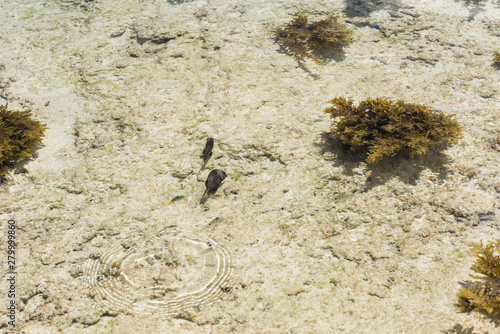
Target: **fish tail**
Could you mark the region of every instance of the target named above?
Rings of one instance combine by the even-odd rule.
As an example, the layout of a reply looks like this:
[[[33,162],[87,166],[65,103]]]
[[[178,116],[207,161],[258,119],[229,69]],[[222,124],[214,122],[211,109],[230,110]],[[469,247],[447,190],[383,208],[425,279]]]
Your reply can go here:
[[[200,201],[200,204],[204,204],[207,201],[208,197],[208,192],[206,189]]]

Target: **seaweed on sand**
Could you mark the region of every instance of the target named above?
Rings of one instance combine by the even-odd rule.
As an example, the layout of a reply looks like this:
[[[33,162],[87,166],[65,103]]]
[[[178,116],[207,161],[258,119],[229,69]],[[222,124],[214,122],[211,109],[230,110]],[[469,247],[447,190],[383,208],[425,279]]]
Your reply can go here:
[[[8,104],[4,106],[0,105],[0,177],[6,174],[9,166],[22,160],[27,157],[32,157],[35,147],[41,144],[44,133],[46,129],[46,125],[34,119],[28,114],[24,112],[8,110]]]
[[[375,163],[388,156],[393,156],[398,153],[408,154],[413,156],[426,153],[428,149],[449,144],[456,144],[461,135],[462,128],[455,119],[445,115],[441,112],[432,110],[428,106],[383,99],[368,99],[355,106],[352,100],[347,100],[341,96],[329,101],[333,106],[325,108],[324,112],[329,114],[333,118],[340,118],[333,127],[333,135],[339,139],[341,143],[348,146],[354,151],[364,151],[368,152],[367,163]]]
[[[337,17],[332,15],[325,19],[317,21],[309,22],[307,15],[299,15],[289,23],[281,27],[274,29],[274,33],[277,43],[297,56],[301,58],[308,58],[321,65],[323,62],[320,58],[312,54],[314,51],[328,48],[341,47],[347,45],[351,42],[352,31],[348,29],[345,25],[339,22]]]
[[[500,315],[500,240],[488,243],[484,245],[481,241],[479,244],[472,244],[472,254],[477,257],[471,268],[476,273],[482,275],[469,275],[473,278],[479,280],[474,282],[471,281],[461,282],[462,287],[457,294],[458,298],[458,306],[461,312],[480,311],[485,311],[490,315]]]

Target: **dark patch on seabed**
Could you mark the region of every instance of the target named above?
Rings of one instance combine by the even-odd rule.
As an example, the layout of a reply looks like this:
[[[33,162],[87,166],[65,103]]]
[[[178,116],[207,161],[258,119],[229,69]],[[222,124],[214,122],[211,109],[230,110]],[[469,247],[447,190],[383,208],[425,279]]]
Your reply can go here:
[[[455,2],[461,3],[469,9],[469,12],[468,21],[470,21],[474,20],[477,15],[483,11],[484,11],[484,5],[490,2],[490,0],[455,0]],[[492,5],[493,3],[496,7],[500,8],[500,0],[491,0]]]
[[[382,10],[387,10],[391,13],[396,12],[403,6],[400,0],[387,1],[373,0],[346,0],[346,8],[344,12],[348,17],[352,17],[361,16],[365,17],[370,16],[371,12]]]

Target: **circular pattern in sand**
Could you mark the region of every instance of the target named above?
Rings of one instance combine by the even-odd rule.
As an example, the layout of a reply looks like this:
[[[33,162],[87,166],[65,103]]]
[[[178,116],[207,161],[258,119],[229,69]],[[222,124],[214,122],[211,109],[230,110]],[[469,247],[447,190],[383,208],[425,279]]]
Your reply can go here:
[[[96,300],[99,305],[112,312],[141,313],[151,313],[165,315],[176,315],[186,307],[206,305],[218,299],[223,292],[230,272],[230,257],[226,250],[214,240],[207,238],[201,238],[192,234],[178,231],[145,241],[139,239],[135,240],[129,239],[99,254],[91,255],[84,268],[85,277],[87,282],[90,296]]]

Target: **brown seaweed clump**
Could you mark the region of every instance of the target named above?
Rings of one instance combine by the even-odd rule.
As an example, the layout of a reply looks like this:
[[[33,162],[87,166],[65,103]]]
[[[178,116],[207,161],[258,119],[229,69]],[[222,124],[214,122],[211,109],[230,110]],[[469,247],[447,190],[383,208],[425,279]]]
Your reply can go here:
[[[496,51],[494,51],[493,54],[493,61],[494,65],[498,68],[500,68],[500,52]]]
[[[361,101],[358,106],[354,106],[353,101],[338,97],[330,101],[333,106],[325,108],[324,112],[330,114],[331,118],[341,117],[333,129],[333,135],[354,151],[364,151],[368,152],[367,163],[375,163],[386,157],[401,153],[413,156],[426,153],[426,151],[434,147],[450,144],[456,144],[461,135],[462,128],[457,121],[439,111],[433,111],[428,106],[378,98]]]
[[[44,133],[46,129],[46,125],[38,121],[31,118],[28,113],[17,111],[12,111],[7,109],[8,105],[0,106],[0,177],[6,174],[9,166],[22,160],[27,157],[31,157],[36,146],[41,144]]]
[[[287,49],[299,57],[312,59],[319,64],[323,63],[318,57],[312,54],[313,51],[329,48],[340,47],[347,45],[351,42],[352,31],[348,29],[345,25],[339,22],[337,17],[332,15],[325,19],[308,23],[307,15],[299,15],[285,26],[276,28],[274,32],[277,43],[281,46]]]
[[[461,282],[462,287],[457,294],[458,298],[458,306],[461,312],[480,311],[485,311],[490,315],[500,315],[500,239],[495,242],[491,242],[485,245],[481,243],[477,244],[472,244],[472,254],[477,257],[470,269],[483,276],[474,275],[470,275],[472,278],[480,280],[473,282],[471,281]]]

